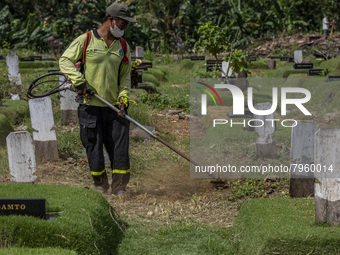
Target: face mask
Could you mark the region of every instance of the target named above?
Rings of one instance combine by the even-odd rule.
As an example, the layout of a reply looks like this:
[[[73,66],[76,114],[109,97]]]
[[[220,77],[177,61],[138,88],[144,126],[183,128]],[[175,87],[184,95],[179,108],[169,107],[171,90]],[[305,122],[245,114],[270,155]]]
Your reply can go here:
[[[117,38],[122,37],[124,34],[124,30],[119,29],[115,24],[113,29],[111,25],[110,27],[110,31],[113,36]]]

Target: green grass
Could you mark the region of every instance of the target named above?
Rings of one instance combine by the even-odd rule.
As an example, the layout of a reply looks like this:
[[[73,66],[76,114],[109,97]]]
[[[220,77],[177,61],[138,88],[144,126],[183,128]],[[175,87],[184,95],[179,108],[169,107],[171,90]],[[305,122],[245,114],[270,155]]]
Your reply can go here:
[[[251,199],[245,202],[239,212],[235,228],[235,238],[238,248],[238,254],[246,254],[248,255],[255,254],[340,254],[340,245],[339,240],[340,230],[340,226],[318,225],[315,224],[314,208],[314,202],[313,198],[307,199],[274,198],[272,199]]]
[[[156,87],[159,87],[160,86],[160,82],[153,74],[149,73],[143,72],[143,74],[142,78],[143,82],[150,82],[156,85]]]
[[[6,138],[9,134],[10,133],[14,131],[13,127],[11,125],[8,121],[6,117],[2,114],[0,114],[0,146],[4,146],[6,143]]]
[[[45,220],[32,217],[22,216],[12,216],[0,217],[0,247],[5,248],[13,247],[40,248],[61,248],[75,251],[80,254],[110,254],[108,253],[116,254],[117,248],[123,237],[123,235],[110,215],[109,210],[113,213],[106,199],[97,191],[91,189],[77,188],[66,186],[38,185],[19,184],[2,184],[0,187],[0,197],[5,198],[45,198],[47,202],[47,212],[58,212],[59,216],[54,220]]]
[[[227,255],[235,254],[233,250],[232,235],[232,229],[215,226],[208,226],[204,224],[200,224],[189,222],[183,222],[164,226],[152,223],[148,223],[136,222],[131,225],[126,234],[125,238],[119,248],[119,254],[127,254],[142,255],[146,254],[151,255],[189,255],[200,254],[204,255],[229,254]]]
[[[11,248],[7,249],[0,249],[0,255],[74,255],[78,254],[74,251],[66,250],[67,249],[53,248],[41,248],[37,249],[31,248]]]
[[[58,61],[34,61],[32,62],[19,62],[19,66],[20,70],[21,68],[25,69],[25,68],[29,69],[36,68],[49,68],[53,67],[55,68],[59,68],[59,64]]]
[[[4,107],[0,107],[0,114],[2,114],[6,116],[6,117],[12,125],[17,125],[22,122],[23,119],[26,119],[30,117],[29,112],[29,108],[28,103],[27,101],[19,100],[7,100],[2,104],[6,106]]]

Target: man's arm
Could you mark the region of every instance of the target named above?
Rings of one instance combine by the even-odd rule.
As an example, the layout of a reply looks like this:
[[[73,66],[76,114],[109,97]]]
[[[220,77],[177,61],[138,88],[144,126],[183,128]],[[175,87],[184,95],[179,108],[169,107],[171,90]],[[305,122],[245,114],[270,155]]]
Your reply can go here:
[[[82,58],[83,48],[85,43],[86,35],[86,34],[80,36],[72,42],[60,58],[59,63],[60,68],[63,73],[67,74],[73,85],[76,89],[81,90],[85,88],[86,86],[86,81],[84,75],[75,67],[75,63],[80,59]]]

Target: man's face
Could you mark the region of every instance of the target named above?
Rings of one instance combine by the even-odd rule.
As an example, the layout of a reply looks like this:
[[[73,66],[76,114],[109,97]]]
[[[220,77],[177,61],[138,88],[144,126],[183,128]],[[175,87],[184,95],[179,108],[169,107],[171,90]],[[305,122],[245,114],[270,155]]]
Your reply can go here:
[[[128,28],[129,22],[125,20],[121,19],[115,20],[116,19],[112,19],[112,20],[117,27],[122,30],[126,30]]]

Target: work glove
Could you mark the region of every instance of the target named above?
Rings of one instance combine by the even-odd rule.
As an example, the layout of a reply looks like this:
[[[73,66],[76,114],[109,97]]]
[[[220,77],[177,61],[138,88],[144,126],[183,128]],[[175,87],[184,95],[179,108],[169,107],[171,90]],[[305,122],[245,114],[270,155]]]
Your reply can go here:
[[[118,105],[119,111],[118,115],[123,118],[125,117],[125,111],[128,107],[129,106],[127,97],[126,97],[123,96],[119,97],[118,101]]]

